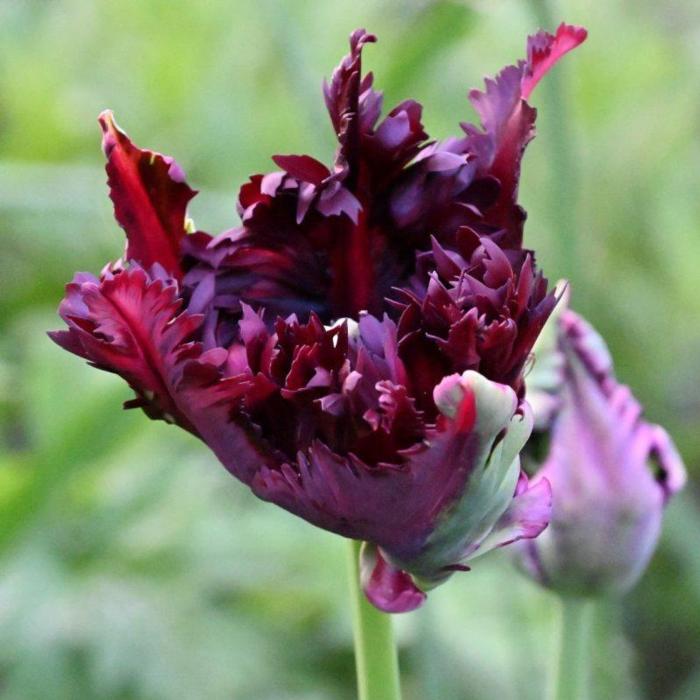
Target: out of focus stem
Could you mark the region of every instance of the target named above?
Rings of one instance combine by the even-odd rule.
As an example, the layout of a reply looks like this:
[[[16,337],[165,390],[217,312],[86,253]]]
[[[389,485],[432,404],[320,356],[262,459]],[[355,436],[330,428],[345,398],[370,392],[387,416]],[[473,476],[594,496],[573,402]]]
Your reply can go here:
[[[359,556],[361,543],[350,540],[348,544],[348,565],[353,623],[354,640],[358,693],[358,700],[401,700],[397,652],[393,634],[392,621],[390,615],[380,612],[368,602],[360,586]]]
[[[578,240],[576,211],[578,187],[577,164],[574,152],[564,81],[566,67],[559,65],[537,87],[537,100],[542,106],[545,129],[540,132],[546,143],[549,154],[549,175],[548,190],[550,198],[549,210],[552,217],[559,276],[578,282]],[[540,28],[553,33],[561,20],[554,8],[553,0],[529,0],[532,13]]]
[[[587,700],[589,696],[589,674],[593,602],[583,598],[560,596],[560,607],[559,625],[556,643],[557,651],[552,660],[552,679],[549,696],[551,700]]]

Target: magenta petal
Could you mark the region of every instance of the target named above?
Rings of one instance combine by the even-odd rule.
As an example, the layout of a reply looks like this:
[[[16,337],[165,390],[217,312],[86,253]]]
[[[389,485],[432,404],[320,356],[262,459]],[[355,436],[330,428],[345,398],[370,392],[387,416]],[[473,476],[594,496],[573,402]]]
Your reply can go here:
[[[568,52],[580,45],[587,38],[587,31],[583,27],[568,25],[562,23],[554,36],[542,30],[528,39],[528,69],[522,83],[522,97],[527,100],[540,79]]]
[[[362,206],[357,197],[344,187],[341,186],[334,190],[327,190],[322,192],[317,203],[317,210],[325,216],[339,216],[344,213],[354,224],[357,224],[359,216]]]
[[[55,343],[65,350],[83,358],[87,359],[86,353],[80,341],[78,334],[70,331],[71,330],[59,330],[55,331],[49,331],[47,334]]]
[[[256,389],[256,378],[247,376],[220,377],[218,372],[207,370],[206,363],[200,359],[188,361],[183,370],[183,376],[177,388],[177,395],[180,402],[187,407],[188,417],[196,429],[196,433],[216,455],[227,470],[248,485],[260,468],[270,468],[279,466],[279,457],[255,435],[249,426],[234,420],[233,416],[243,397]]]
[[[482,174],[497,178],[500,184],[500,190],[497,201],[488,212],[489,220],[513,232],[508,245],[521,245],[523,214],[515,205],[520,175],[520,163],[526,147],[534,136],[535,110],[521,99],[521,87],[522,69],[519,65],[506,68],[495,79],[487,79],[485,91],[472,90],[469,95],[472,104],[481,117],[484,135],[470,126],[469,131],[472,137],[472,146],[481,157],[479,162]]]
[[[388,613],[399,613],[412,611],[421,606],[428,596],[414,584],[410,575],[403,571],[394,567],[384,559],[380,551],[376,546],[365,543],[362,548],[360,557],[361,577],[362,587],[369,601],[377,608]]]

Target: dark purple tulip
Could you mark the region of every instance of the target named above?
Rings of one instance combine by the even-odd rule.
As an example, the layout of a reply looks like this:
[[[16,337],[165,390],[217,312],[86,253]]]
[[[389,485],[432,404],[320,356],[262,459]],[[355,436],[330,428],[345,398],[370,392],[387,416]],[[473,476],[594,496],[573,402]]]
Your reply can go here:
[[[685,483],[685,472],[680,456],[665,430],[642,419],[641,408],[628,387],[617,382],[613,373],[612,361],[603,339],[586,321],[572,311],[558,309],[540,339],[543,345],[551,345],[543,353],[543,369],[534,371],[528,379],[528,396],[542,417],[537,426],[549,435],[549,453],[534,480],[547,478],[553,489],[553,510],[549,527],[537,540],[519,544],[521,560],[528,572],[542,584],[565,593],[590,596],[624,592],[635,584],[645,569],[656,547],[664,509],[669,499]],[[539,363],[539,342],[535,355]]]
[[[186,205],[194,194],[174,160],[135,147],[106,111],[101,117],[111,197],[128,242],[124,261],[106,267],[99,277],[81,273],[69,284],[60,312],[69,329],[51,334],[55,341],[99,368],[122,375],[137,395],[126,404],[178,425],[204,440],[230,472],[259,495],[328,530],[369,543],[363,555],[365,589],[372,602],[386,611],[410,610],[423,602],[425,590],[465,567],[464,561],[493,547],[538,534],[547,524],[551,499],[547,482],[531,488],[520,472],[518,455],[531,430],[530,412],[523,400],[522,368],[556,300],[521,241],[525,213],[516,201],[521,157],[534,132],[535,111],[524,99],[559,57],[585,39],[585,30],[562,25],[555,36],[541,32],[528,40],[528,59],[508,68],[469,96],[482,121],[481,127],[462,124],[463,136],[440,143],[429,141],[421,123],[421,105],[408,99],[380,118],[382,98],[361,68],[361,49],[376,38],[360,29],[350,36],[351,49],[323,90],[339,146],[330,168],[307,155],[275,155],[279,171],[253,177],[239,191],[241,225],[213,238],[186,220]]]

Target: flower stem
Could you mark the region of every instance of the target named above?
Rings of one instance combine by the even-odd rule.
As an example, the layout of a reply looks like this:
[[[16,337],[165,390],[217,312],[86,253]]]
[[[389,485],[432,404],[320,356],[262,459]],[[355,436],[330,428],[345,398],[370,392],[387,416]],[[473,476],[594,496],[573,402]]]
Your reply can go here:
[[[361,543],[350,539],[348,546],[348,564],[352,610],[358,693],[359,700],[401,700],[397,652],[394,640],[391,617],[373,607],[367,600],[360,587],[359,554]]]
[[[588,599],[560,596],[560,617],[557,644],[558,648],[558,656],[553,659],[550,695],[551,700],[585,700],[589,695],[589,668],[593,603]]]

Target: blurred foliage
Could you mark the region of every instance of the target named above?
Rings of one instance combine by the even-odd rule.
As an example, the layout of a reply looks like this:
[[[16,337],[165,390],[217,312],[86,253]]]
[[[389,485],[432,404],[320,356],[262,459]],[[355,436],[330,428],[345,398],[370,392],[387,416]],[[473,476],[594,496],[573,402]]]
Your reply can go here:
[[[123,242],[106,196],[95,116],[108,105],[137,143],[176,155],[201,193],[192,208],[199,226],[214,233],[235,223],[235,190],[251,173],[270,169],[269,154],[307,152],[327,160],[334,147],[318,88],[346,49],[346,37],[355,26],[366,26],[381,37],[365,56],[390,104],[411,95],[425,104],[428,132],[444,138],[471,114],[465,91],[522,54],[525,35],[535,28],[538,1],[359,0],[170,2],[166,0],[1,0],[0,13],[0,281],[0,694],[7,699],[312,699],[354,697],[354,680],[341,541],[251,497],[194,438],[117,409],[129,392],[115,377],[99,374],[51,345],[43,331],[59,325],[53,309],[74,269],[96,270],[121,253]],[[575,304],[609,339],[621,379],[632,384],[651,418],[670,427],[695,478],[700,470],[700,297],[696,289],[700,259],[700,134],[700,8],[694,0],[613,0],[607,3],[561,0],[550,15],[589,27],[589,42],[556,71],[567,99],[566,112],[544,91],[533,100],[541,108],[540,133],[525,161],[522,199],[530,214],[528,238],[548,276],[572,279]],[[517,575],[503,552],[436,591],[423,611],[398,619],[406,698],[541,700],[552,631],[553,599]],[[670,509],[660,551],[640,586],[625,600],[601,604],[597,616],[594,698],[698,698],[700,689],[700,554],[695,544],[700,527],[697,493],[693,483]],[[562,116],[572,157],[562,160],[556,135]],[[570,188],[562,206],[561,178]],[[567,161],[576,173],[557,172]]]

